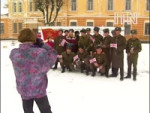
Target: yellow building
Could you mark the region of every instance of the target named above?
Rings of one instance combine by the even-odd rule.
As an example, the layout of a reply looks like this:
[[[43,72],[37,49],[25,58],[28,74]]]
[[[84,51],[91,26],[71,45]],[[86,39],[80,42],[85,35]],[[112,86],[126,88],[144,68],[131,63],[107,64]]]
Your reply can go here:
[[[150,30],[149,15],[150,5],[149,0],[64,0],[64,4],[61,10],[55,23],[53,24],[56,26],[110,26],[118,26],[125,27],[125,36],[128,38],[131,29],[137,29],[138,31],[139,38],[142,40],[149,40]],[[33,0],[8,0],[9,6],[9,17],[10,21],[9,25],[10,37],[16,38],[16,37],[21,29],[27,27],[32,28],[36,28],[39,26],[44,25],[44,21],[42,13],[38,11],[33,2]]]

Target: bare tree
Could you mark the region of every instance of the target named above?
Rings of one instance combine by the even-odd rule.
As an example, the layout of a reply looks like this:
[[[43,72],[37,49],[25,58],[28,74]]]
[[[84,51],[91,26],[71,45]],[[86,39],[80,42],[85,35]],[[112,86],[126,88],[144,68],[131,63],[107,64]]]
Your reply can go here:
[[[59,12],[63,5],[63,0],[34,0],[34,2],[36,5],[37,9],[38,9],[42,12],[45,22],[46,25],[50,25],[55,22],[55,21],[57,18]]]

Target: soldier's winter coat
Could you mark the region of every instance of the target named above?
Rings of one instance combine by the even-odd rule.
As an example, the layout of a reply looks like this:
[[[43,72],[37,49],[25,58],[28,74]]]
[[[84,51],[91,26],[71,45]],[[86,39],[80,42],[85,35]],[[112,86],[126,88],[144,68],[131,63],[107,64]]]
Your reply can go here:
[[[117,44],[117,48],[112,48],[112,67],[115,68],[123,68],[123,66],[124,62],[123,64],[124,56],[124,50],[126,47],[126,40],[124,36],[121,35],[113,37],[111,43],[116,44]]]
[[[65,51],[65,47],[61,45],[61,41],[62,43],[63,39],[66,39],[62,36],[59,36],[55,38],[54,41],[54,47],[56,51],[57,51],[59,55],[63,52]]]

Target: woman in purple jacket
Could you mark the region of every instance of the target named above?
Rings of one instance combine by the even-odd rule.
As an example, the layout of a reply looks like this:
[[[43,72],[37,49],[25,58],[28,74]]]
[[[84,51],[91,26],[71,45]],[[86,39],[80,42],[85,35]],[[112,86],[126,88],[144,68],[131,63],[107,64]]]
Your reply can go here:
[[[36,38],[36,37],[32,30],[28,29],[25,29],[21,31],[18,38],[18,41],[22,43],[22,44],[19,45],[19,48],[16,48],[11,51],[10,58],[12,62],[16,78],[17,89],[22,98],[23,104],[23,108],[25,113],[34,113],[33,110],[33,102],[35,101],[39,108],[41,112],[42,113],[52,113],[51,110],[47,96],[46,91],[48,80],[46,75],[49,70],[55,63],[57,56],[57,54],[55,50],[49,46],[43,43],[42,40]]]

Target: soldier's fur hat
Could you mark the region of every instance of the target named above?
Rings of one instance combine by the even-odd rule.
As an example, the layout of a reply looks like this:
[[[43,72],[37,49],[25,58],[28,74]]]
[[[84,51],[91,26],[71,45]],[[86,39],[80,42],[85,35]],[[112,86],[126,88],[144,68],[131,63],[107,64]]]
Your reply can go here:
[[[117,27],[116,26],[115,31],[121,31],[121,27]]]
[[[99,32],[100,28],[98,27],[94,27],[94,31],[95,31]]]
[[[97,49],[101,48],[102,50],[102,45],[100,44],[96,46],[96,50]]]
[[[108,30],[107,28],[102,31],[105,33],[109,33],[109,28]]]
[[[87,28],[86,31],[91,31],[91,29],[89,28]]]
[[[86,33],[86,29],[83,29],[79,32]]]

